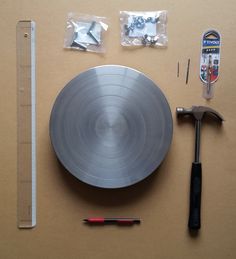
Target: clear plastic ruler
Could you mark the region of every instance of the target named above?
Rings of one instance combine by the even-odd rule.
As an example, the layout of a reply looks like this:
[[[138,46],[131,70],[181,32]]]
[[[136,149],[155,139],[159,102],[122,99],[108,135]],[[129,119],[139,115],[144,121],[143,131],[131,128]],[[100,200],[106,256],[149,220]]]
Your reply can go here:
[[[33,228],[36,224],[36,119],[35,88],[35,22],[31,21],[19,21],[16,28],[17,68],[17,190],[18,199],[17,202],[17,212],[18,228]]]

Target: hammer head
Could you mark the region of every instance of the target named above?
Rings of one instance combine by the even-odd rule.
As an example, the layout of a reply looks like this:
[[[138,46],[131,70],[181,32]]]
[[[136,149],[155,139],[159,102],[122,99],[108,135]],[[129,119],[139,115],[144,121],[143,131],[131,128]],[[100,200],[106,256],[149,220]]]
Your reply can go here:
[[[179,107],[176,108],[176,112],[177,116],[180,116],[189,115],[193,116],[195,120],[197,120],[201,121],[204,115],[207,114],[213,115],[216,118],[221,122],[224,120],[222,116],[216,111],[208,107],[204,106],[192,106],[191,108],[187,108]]]

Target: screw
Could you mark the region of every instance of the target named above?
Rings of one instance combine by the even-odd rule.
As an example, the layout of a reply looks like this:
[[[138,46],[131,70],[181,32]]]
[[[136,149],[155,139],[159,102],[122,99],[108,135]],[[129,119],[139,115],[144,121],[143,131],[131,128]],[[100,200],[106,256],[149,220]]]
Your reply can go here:
[[[89,28],[88,32],[91,32],[94,28],[96,24],[96,22],[94,20],[91,24],[90,28]]]
[[[95,41],[98,46],[100,43],[97,39],[93,34],[91,31],[87,32],[87,34]]]
[[[86,51],[87,50],[87,46],[81,43],[78,43],[76,40],[78,36],[78,32],[74,32],[74,35],[73,40],[71,44],[71,47],[76,47]]]
[[[87,50],[87,46],[81,43],[79,43],[75,41],[73,41],[71,45],[71,47],[77,47],[85,51]]]
[[[100,43],[96,37],[94,36],[93,32],[94,26],[95,28],[96,23],[94,20],[91,24],[91,25],[87,33],[87,35],[88,35],[95,41],[98,46]]]

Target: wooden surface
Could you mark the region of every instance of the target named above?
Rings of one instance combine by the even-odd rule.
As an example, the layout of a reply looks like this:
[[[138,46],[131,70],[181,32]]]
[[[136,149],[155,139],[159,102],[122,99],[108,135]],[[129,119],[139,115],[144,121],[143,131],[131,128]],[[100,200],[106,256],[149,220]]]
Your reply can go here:
[[[194,1],[155,0],[141,1],[136,0],[58,1],[0,0],[0,29],[1,33],[0,48],[1,61],[0,66],[0,115],[1,119],[0,136],[1,171],[0,184],[0,258],[8,259],[17,258],[130,258],[146,258],[209,259],[236,258],[236,168],[235,164],[236,136],[236,92],[235,88],[236,48],[236,6],[234,0],[222,1],[204,0]],[[132,67],[141,71],[155,81],[165,94],[169,102],[173,113],[174,127],[173,141],[169,153],[161,167],[148,179],[130,188],[119,190],[102,190],[90,187],[76,180],[59,165],[50,143],[48,127],[51,109],[56,96],[69,80],[88,68],[104,64],[119,64]],[[19,230],[17,226],[16,201],[17,201],[16,176],[16,22],[23,19],[31,19],[36,22],[37,112],[37,228],[30,230]],[[213,121],[203,122],[201,154],[203,168],[202,227],[198,236],[191,236],[187,229],[190,171],[194,146],[194,128],[192,122],[178,123],[175,116],[175,106],[190,106],[194,104],[211,106],[226,118],[221,128]],[[135,50],[124,49],[120,45],[118,11],[123,10],[164,10],[168,10],[168,32],[169,44],[167,49],[154,49],[146,48]],[[63,42],[67,13],[71,11],[109,17],[110,26],[106,41],[107,52],[103,56],[90,53],[85,53],[63,50]],[[215,97],[207,102],[201,97],[202,91],[199,73],[200,40],[203,32],[210,28],[217,28],[222,34],[222,48],[220,78],[216,84]],[[98,227],[88,227],[81,222],[85,216],[136,216],[142,219],[141,226],[125,227],[110,226]],[[188,57],[191,61],[189,83],[185,86],[185,76]],[[176,69],[178,60],[180,64],[180,77],[176,78]]]

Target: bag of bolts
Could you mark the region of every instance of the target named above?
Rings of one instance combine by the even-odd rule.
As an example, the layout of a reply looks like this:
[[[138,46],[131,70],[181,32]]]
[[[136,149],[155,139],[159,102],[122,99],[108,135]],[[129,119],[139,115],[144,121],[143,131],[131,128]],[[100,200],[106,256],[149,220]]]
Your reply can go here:
[[[64,43],[65,48],[94,52],[103,53],[105,52],[104,41],[104,35],[108,28],[107,22],[105,17],[101,17],[84,14],[74,13],[69,13],[67,21],[66,28]]]
[[[121,36],[121,45],[126,46],[139,46],[143,45],[143,46],[166,47],[168,42],[166,29],[167,25],[167,11],[159,11],[141,12],[137,12],[121,11],[120,14]]]

